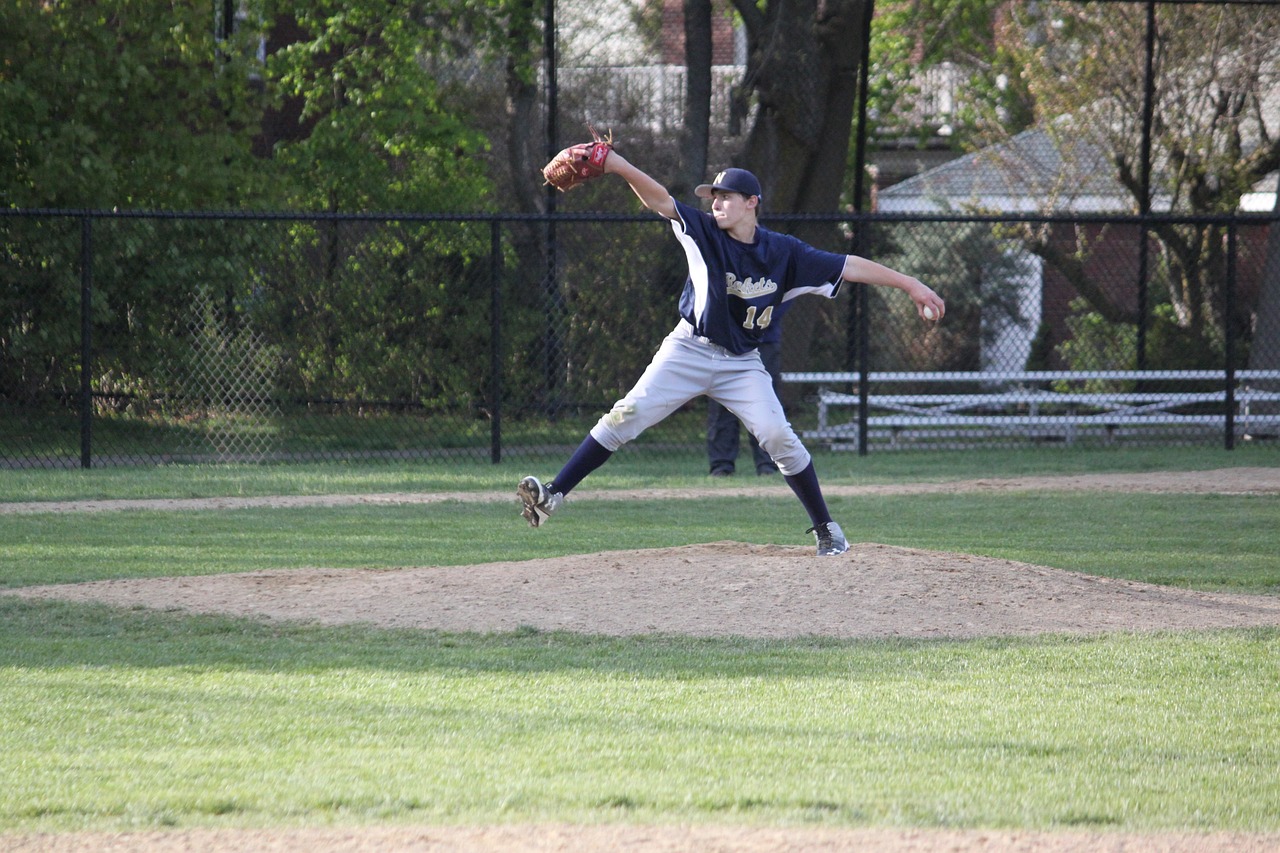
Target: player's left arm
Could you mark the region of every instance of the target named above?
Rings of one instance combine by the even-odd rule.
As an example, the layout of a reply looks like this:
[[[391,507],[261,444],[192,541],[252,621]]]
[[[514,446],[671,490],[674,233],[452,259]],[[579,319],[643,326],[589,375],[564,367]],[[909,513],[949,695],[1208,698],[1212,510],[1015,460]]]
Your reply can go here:
[[[936,321],[941,319],[945,313],[945,303],[933,290],[915,278],[865,258],[853,254],[847,255],[841,277],[846,281],[862,283],[875,286],[892,287],[904,291],[912,299],[921,318]],[[926,307],[933,313],[932,317],[926,316]]]
[[[673,198],[667,188],[642,170],[632,164],[614,150],[605,162],[604,168],[605,174],[617,174],[627,182],[635,194],[648,209],[667,219],[674,219],[678,216]]]

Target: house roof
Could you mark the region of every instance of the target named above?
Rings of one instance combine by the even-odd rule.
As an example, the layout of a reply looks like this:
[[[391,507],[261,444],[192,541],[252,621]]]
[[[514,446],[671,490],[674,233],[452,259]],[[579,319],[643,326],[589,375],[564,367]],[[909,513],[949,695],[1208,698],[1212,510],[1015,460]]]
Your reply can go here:
[[[884,212],[932,212],[974,210],[1001,213],[1068,212],[1087,213],[1133,213],[1134,198],[1114,177],[1115,168],[1104,149],[1081,136],[1064,133],[1058,138],[1037,127],[1002,142],[935,167],[877,192],[877,210]],[[1271,173],[1241,198],[1240,209],[1247,212],[1271,212],[1276,206],[1277,173]],[[1168,199],[1153,198],[1153,208],[1168,210]]]
[[[1098,212],[1126,211],[1132,208],[1132,198],[1113,176],[1114,170],[1102,148],[1081,137],[1067,134],[1057,140],[1041,128],[1025,131],[1003,142],[959,158],[888,187],[877,194],[877,209],[887,212],[935,212],[944,210],[978,209],[1002,212],[1027,212],[1044,210],[1048,201],[1055,210]]]
[[[1273,172],[1253,185],[1250,192],[1241,197],[1240,209],[1245,212],[1269,213],[1276,209],[1278,181],[1280,183],[1280,172]]]

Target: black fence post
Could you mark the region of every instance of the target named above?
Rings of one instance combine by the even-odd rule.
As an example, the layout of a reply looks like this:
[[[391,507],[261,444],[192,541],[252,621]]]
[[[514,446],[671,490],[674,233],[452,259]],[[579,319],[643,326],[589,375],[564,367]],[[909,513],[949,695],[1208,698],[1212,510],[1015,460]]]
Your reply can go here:
[[[81,219],[81,286],[80,290],[81,314],[81,362],[79,404],[80,412],[80,466],[85,469],[91,468],[92,462],[92,312],[91,308],[93,255],[92,248],[92,219],[84,215]]]
[[[543,285],[546,312],[544,336],[544,379],[546,392],[544,402],[548,416],[555,418],[559,413],[561,343],[559,338],[563,312],[558,279],[558,246],[557,223],[553,217],[557,209],[557,189],[549,183],[545,189],[546,220],[545,231],[546,270]],[[544,24],[544,43],[547,109],[545,136],[545,152],[549,161],[558,151],[558,60],[556,42],[556,0],[546,0]]]
[[[1225,380],[1224,396],[1226,409],[1225,426],[1225,447],[1228,451],[1235,448],[1235,410],[1236,406],[1235,393],[1236,380],[1235,373],[1235,300],[1237,269],[1238,234],[1236,220],[1232,219],[1228,224],[1227,237],[1227,254],[1226,287],[1223,312],[1224,338]]]
[[[501,461],[502,364],[501,343],[502,339],[501,295],[503,263],[500,222],[496,219],[491,222],[491,251],[490,256],[491,278],[490,385],[491,449],[491,460],[495,465]]]
[[[1149,308],[1149,272],[1148,217],[1151,213],[1152,131],[1155,98],[1154,65],[1156,22],[1155,0],[1148,0],[1146,9],[1145,57],[1141,149],[1139,211],[1141,222],[1139,234],[1139,258],[1137,306],[1138,314],[1136,365],[1137,370],[1145,370],[1147,366],[1147,340]]]
[[[862,213],[863,182],[865,170],[867,139],[867,115],[870,56],[875,0],[866,0],[862,25],[862,48],[859,75],[858,127],[856,140],[854,209]],[[867,285],[861,284],[856,291],[856,301],[853,313],[857,338],[857,367],[859,371],[858,439],[857,454],[865,457],[868,453],[869,377],[869,301]],[[864,218],[856,224],[853,250],[855,254],[866,254],[864,232],[868,224]]]
[[[858,441],[857,452],[860,457],[868,455],[870,353],[869,294],[868,286],[862,284],[857,290],[858,366]]]

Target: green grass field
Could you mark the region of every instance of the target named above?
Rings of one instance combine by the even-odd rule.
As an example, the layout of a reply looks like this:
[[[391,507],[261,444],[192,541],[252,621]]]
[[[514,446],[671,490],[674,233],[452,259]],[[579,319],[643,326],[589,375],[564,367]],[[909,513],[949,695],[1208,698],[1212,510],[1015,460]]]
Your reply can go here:
[[[591,637],[523,630],[497,635],[313,627],[0,597],[0,832],[435,823],[579,822],[1125,830],[1280,831],[1280,629],[956,641],[846,641]],[[0,586],[307,567],[450,565],[723,540],[804,544],[804,519],[793,499],[739,498],[644,502],[594,501],[556,519],[555,536],[524,528],[511,503],[452,503],[412,506],[0,515]],[[1280,497],[993,492],[832,499],[832,509],[855,539],[1001,557],[1085,572],[1202,589],[1280,594]],[[438,466],[202,468],[0,473],[0,501],[411,491],[507,491],[525,470],[507,464],[475,470]],[[1233,465],[1280,466],[1273,449],[1197,450],[840,456],[820,458],[826,483],[933,481],[1043,473],[1207,469]],[[707,485],[705,476],[672,474],[671,459],[619,458],[592,480],[600,490]]]

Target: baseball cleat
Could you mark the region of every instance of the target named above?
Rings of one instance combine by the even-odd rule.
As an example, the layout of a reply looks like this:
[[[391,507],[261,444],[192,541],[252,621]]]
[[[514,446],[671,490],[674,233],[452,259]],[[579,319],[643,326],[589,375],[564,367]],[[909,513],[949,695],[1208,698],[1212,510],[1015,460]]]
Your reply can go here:
[[[817,556],[833,556],[846,552],[849,546],[839,525],[833,521],[817,525],[807,531],[815,534],[817,542]]]
[[[564,499],[561,493],[551,491],[548,486],[541,483],[533,475],[523,478],[517,488],[517,494],[523,505],[521,514],[533,528],[537,528],[554,512],[562,505]]]

